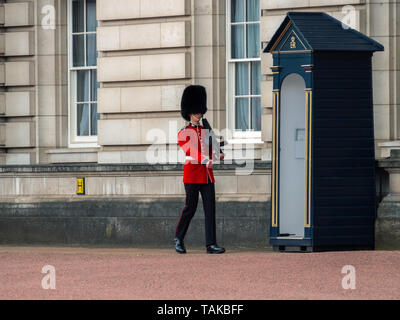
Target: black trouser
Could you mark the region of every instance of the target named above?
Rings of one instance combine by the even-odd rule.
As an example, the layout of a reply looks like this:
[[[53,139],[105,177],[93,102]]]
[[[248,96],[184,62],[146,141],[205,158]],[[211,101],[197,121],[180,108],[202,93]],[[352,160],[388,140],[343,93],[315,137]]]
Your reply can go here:
[[[215,210],[215,190],[214,183],[184,183],[186,195],[185,206],[181,214],[176,230],[175,235],[178,239],[183,240],[189,226],[190,222],[196,212],[198,201],[199,191],[201,194],[205,216],[205,225],[206,245],[216,244],[216,233]]]

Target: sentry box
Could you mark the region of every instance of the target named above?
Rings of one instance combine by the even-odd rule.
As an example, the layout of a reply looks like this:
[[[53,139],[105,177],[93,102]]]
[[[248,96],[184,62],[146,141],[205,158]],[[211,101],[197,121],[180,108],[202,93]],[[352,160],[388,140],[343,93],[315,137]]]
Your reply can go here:
[[[372,79],[371,59],[374,51],[384,51],[382,45],[324,13],[316,12],[288,12],[284,20],[263,51],[273,53],[273,122],[271,210],[270,243],[276,251],[304,251],[374,249],[374,225],[376,214],[375,191],[375,168]]]

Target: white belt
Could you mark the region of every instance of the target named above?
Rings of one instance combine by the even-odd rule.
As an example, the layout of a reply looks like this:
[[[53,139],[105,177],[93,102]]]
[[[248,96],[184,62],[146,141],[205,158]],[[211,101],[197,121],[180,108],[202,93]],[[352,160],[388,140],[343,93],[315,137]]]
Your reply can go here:
[[[185,160],[193,160],[197,161],[198,160],[190,156],[185,156]],[[210,159],[206,158],[202,161],[207,160],[207,161]]]

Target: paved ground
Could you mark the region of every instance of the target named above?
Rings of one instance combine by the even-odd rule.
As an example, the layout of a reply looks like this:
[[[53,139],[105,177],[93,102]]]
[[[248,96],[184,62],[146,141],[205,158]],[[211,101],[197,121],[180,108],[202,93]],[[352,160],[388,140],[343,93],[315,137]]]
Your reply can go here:
[[[195,250],[188,248],[188,255],[179,255],[170,249],[99,248],[13,247],[0,246],[0,299],[243,299],[400,299],[400,251],[370,251],[307,253],[278,253],[265,250],[229,250],[223,255],[206,255],[203,249]],[[56,271],[56,290],[46,290],[42,289],[42,268],[46,265],[53,265]],[[342,280],[345,275],[341,272],[344,265],[351,265],[355,267],[356,275],[356,289],[342,289]]]

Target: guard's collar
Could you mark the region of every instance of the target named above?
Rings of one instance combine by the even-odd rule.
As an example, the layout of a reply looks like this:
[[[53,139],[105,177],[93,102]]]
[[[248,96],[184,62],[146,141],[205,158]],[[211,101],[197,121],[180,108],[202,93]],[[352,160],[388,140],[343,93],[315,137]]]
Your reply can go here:
[[[190,122],[189,121],[189,125],[196,128],[200,128],[200,125],[196,125]]]

